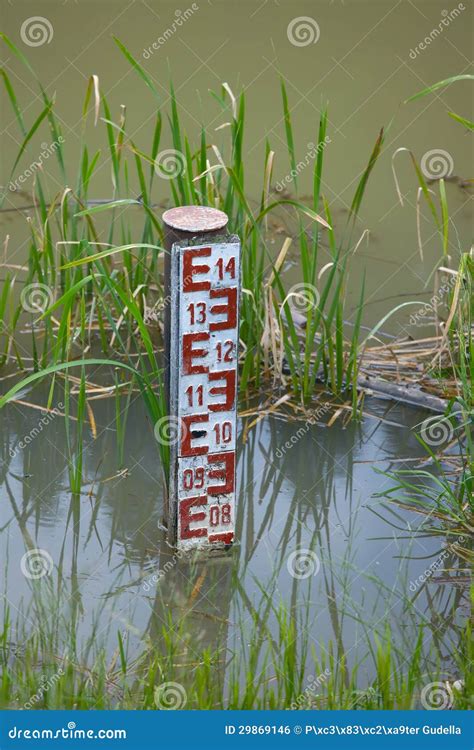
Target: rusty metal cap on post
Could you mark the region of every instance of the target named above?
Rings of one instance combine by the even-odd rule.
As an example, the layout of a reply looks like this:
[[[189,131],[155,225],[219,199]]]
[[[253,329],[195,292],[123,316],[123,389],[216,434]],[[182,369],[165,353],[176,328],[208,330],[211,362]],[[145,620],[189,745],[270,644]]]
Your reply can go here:
[[[164,212],[162,216],[163,222],[172,229],[178,232],[188,232],[192,234],[198,234],[217,231],[225,228],[228,222],[228,216],[223,211],[207,206],[183,206],[170,209]]]

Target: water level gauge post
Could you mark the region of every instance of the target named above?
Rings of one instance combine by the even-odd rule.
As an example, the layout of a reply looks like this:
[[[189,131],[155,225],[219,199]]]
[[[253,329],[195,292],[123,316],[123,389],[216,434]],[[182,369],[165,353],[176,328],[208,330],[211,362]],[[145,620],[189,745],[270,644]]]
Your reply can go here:
[[[165,226],[165,295],[169,302],[166,308],[165,326],[166,386],[169,419],[176,435],[170,446],[170,461],[165,518],[170,543],[182,550],[222,548],[232,544],[235,530],[237,395],[238,365],[240,276],[240,238],[226,234],[227,214],[209,207],[187,206],[168,210],[162,215]]]

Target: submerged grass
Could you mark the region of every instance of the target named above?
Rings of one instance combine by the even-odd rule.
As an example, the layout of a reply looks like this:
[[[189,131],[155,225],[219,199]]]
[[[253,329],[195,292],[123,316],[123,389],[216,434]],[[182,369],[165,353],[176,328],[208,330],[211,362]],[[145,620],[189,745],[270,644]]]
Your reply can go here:
[[[98,619],[84,643],[79,642],[76,622],[61,612],[55,594],[36,591],[32,610],[20,614],[14,623],[7,607],[0,631],[0,708],[29,709],[124,709],[153,710],[166,708],[211,709],[401,709],[426,708],[426,690],[432,686],[442,695],[447,707],[470,710],[473,706],[472,637],[469,623],[460,635],[459,645],[454,644],[448,668],[440,664],[434,647],[421,627],[410,656],[397,646],[387,625],[370,635],[367,658],[352,666],[338,654],[337,645],[330,642],[323,653],[310,652],[310,640],[304,624],[283,606],[273,603],[271,609],[276,621],[276,634],[271,634],[267,624],[270,611],[265,600],[255,612],[252,624],[242,634],[249,647],[232,651],[224,638],[218,637],[214,649],[207,648],[198,653],[189,648],[186,621],[163,623],[159,629],[145,636],[140,649],[132,654],[124,631],[116,631],[116,647],[112,655],[102,644]],[[25,628],[25,623],[33,614],[40,626],[30,635]],[[368,680],[364,675],[369,663],[373,677]]]

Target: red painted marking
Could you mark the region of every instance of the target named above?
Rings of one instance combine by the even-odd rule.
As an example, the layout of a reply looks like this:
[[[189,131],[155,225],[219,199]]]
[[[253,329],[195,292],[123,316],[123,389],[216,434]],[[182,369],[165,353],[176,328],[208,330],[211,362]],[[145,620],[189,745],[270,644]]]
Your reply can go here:
[[[209,290],[211,286],[210,281],[194,281],[193,276],[204,274],[210,271],[210,265],[193,265],[193,259],[199,257],[211,257],[211,248],[188,249],[183,252],[183,292],[189,292]]]
[[[206,517],[206,513],[202,511],[200,512],[191,513],[191,509],[194,507],[201,507],[207,505],[207,495],[181,500],[179,505],[180,523],[180,539],[188,539],[198,537],[207,536],[207,529],[204,527],[191,530],[189,525],[193,522],[205,521]]]
[[[219,275],[219,279],[223,280],[224,276],[224,272],[229,274],[232,279],[235,279],[235,256],[231,256],[224,269],[224,260],[222,257],[218,258],[215,265],[218,269]]]
[[[180,347],[178,385],[178,413],[180,428],[180,441],[177,460],[177,491],[179,543],[182,547],[198,547],[205,542],[230,546],[234,539],[234,507],[236,487],[236,450],[229,450],[234,444],[237,395],[238,293],[236,278],[238,274],[237,255],[225,248],[220,252],[217,245],[206,247],[186,247],[181,251],[180,266],[179,314],[177,323]]]
[[[232,543],[234,538],[234,532],[224,532],[226,533],[221,533],[210,535],[209,534],[208,539],[209,543],[218,542],[223,543],[227,545]]]
[[[182,481],[183,489],[186,491],[196,489],[203,489],[205,482],[205,474],[204,467],[198,467],[194,469],[188,468],[184,470],[181,477]]]
[[[209,333],[203,332],[197,332],[183,334],[182,343],[183,374],[208,373],[208,365],[198,364],[193,365],[192,360],[196,358],[203,358],[208,356],[208,349],[197,348],[193,349],[193,343],[196,342],[209,340]]]
[[[207,491],[210,496],[232,493],[235,489],[235,452],[226,452],[213,454],[209,454],[207,458],[208,464],[219,463],[223,463],[225,467],[212,469],[208,470],[208,476],[209,480],[214,479],[223,481],[223,484],[209,485]]]
[[[232,329],[236,327],[237,323],[237,287],[230,287],[232,288],[216,289],[212,289],[210,292],[210,298],[225,297],[227,298],[227,304],[213,305],[210,309],[211,314],[227,314],[227,320],[216,322],[212,322],[209,327],[211,331],[219,330]]]
[[[208,445],[192,447],[193,432],[195,423],[207,423],[209,418],[208,414],[181,416],[181,456],[191,456],[200,455],[208,453]]]
[[[216,404],[209,404],[209,410],[214,412],[219,411],[226,411],[230,410],[234,407],[236,392],[236,370],[226,370],[219,372],[211,372],[208,377],[209,381],[214,381],[225,380],[225,384],[220,386],[214,386],[209,389],[209,394],[213,396],[216,395],[221,395],[225,396],[225,400]]]

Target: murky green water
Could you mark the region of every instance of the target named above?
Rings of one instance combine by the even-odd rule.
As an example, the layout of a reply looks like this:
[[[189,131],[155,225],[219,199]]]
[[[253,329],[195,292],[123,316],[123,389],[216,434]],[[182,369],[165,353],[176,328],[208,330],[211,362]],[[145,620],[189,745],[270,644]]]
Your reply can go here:
[[[391,167],[392,154],[400,147],[410,148],[420,161],[429,151],[443,152],[437,165],[428,158],[426,168],[466,179],[471,176],[472,153],[469,135],[447,115],[448,110],[469,117],[469,81],[406,105],[402,101],[431,83],[465,71],[472,54],[472,9],[467,5],[423,51],[415,49],[452,9],[442,2],[299,2],[202,2],[174,32],[175,3],[145,3],[109,0],[104,2],[42,1],[5,4],[2,10],[2,28],[28,57],[49,94],[56,92],[57,109],[62,121],[70,185],[74,186],[80,139],[79,124],[88,76],[99,74],[101,90],[107,95],[113,119],[118,122],[122,103],[127,109],[127,127],[138,149],[149,152],[156,107],[154,97],[114,45],[112,34],[122,40],[152,78],[162,95],[162,106],[169,106],[168,81],[173,80],[184,128],[197,148],[201,124],[222,153],[226,153],[227,128],[216,130],[228,120],[209,92],[227,82],[236,94],[245,90],[247,119],[244,148],[249,199],[259,201],[267,137],[275,151],[274,182],[283,182],[289,170],[279,84],[280,74],[286,78],[299,160],[305,160],[308,144],[316,141],[320,109],[329,103],[329,119],[323,188],[335,219],[336,235],[342,230],[352,198],[381,126],[389,126],[384,154],[372,176],[359,223],[359,234],[369,228],[369,239],[358,248],[360,263],[354,264],[351,287],[356,297],[362,270],[367,267],[367,311],[377,321],[403,296],[426,298],[424,285],[442,251],[428,208],[422,210],[421,230],[426,249],[423,263],[418,254],[415,215],[417,182],[407,153],[398,155],[396,162],[405,207],[398,203]],[[451,218],[450,251],[453,257],[471,241],[471,194],[455,182],[446,184]],[[33,79],[7,49],[1,49],[28,123],[39,114],[40,104]],[[7,96],[2,89],[2,183],[6,185],[21,139]],[[24,220],[10,214],[3,219],[5,229],[11,236],[8,255],[10,263],[22,262],[29,231]],[[21,25],[29,16],[46,16],[53,28],[51,42],[32,48],[21,39]],[[296,47],[288,38],[288,25],[299,16],[314,18],[320,31],[317,43]],[[97,171],[90,197],[100,199],[112,197],[110,163]],[[108,152],[104,125],[94,128],[91,122],[86,132],[91,154],[96,147]],[[47,128],[33,140],[17,171],[25,169],[47,138]],[[43,163],[54,192],[62,187],[54,157]],[[301,196],[312,189],[312,158],[299,175]],[[155,202],[169,198],[169,182],[156,183]],[[290,212],[277,217],[282,229],[293,230]],[[27,196],[9,195],[8,206],[24,204]],[[165,126],[163,148],[172,145]],[[131,194],[141,192],[132,175]],[[158,42],[169,28],[165,44]],[[22,187],[31,190],[32,177]]]
[[[441,656],[451,652],[457,636],[456,616],[464,594],[431,578],[428,589],[419,578],[444,550],[440,539],[418,536],[411,530],[419,526],[422,517],[392,508],[373,496],[390,482],[375,470],[406,466],[422,451],[410,429],[424,415],[374,402],[368,405],[374,417],[343,429],[338,422],[330,429],[268,417],[250,431],[246,444],[239,446],[237,544],[232,553],[192,563],[178,559],[160,531],[163,494],[162,480],[153,431],[138,400],[129,411],[122,476],[118,476],[113,403],[104,400],[92,402],[97,426],[96,439],[87,431],[83,491],[78,499],[69,494],[63,419],[57,416],[20,452],[15,446],[38,426],[38,415],[31,409],[12,404],[5,412],[3,435],[3,483],[0,519],[2,554],[9,565],[4,571],[5,589],[14,617],[31,599],[34,582],[22,573],[22,558],[34,547],[51,563],[50,574],[42,579],[43,595],[61,603],[60,611],[67,617],[77,616],[80,637],[85,638],[97,626],[97,641],[108,641],[112,653],[118,629],[125,637],[132,656],[150,635],[157,645],[171,613],[190,658],[205,648],[215,649],[225,643],[234,651],[246,648],[245,636],[257,611],[260,618],[265,593],[303,619],[308,640],[320,655],[333,643],[338,658],[345,654],[350,665],[367,656],[369,640],[389,622],[398,645],[411,644],[421,621],[427,624],[427,642],[436,635]],[[372,676],[370,658],[361,671],[364,680]],[[438,617],[443,611],[445,620],[440,634]],[[273,612],[268,623],[277,635]]]

